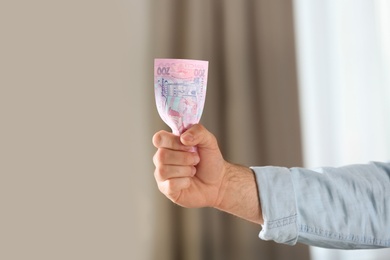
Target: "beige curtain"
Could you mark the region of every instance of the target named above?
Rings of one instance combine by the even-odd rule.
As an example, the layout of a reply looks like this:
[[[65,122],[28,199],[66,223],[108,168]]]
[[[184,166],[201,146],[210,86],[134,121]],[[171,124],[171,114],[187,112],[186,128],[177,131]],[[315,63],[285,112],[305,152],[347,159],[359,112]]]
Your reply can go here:
[[[205,109],[201,122],[217,136],[224,155],[227,160],[244,165],[263,165],[298,166],[302,164],[301,151],[293,22],[291,1],[278,0],[244,1],[192,0],[163,0],[154,2],[152,34],[155,57],[188,58],[209,60],[209,81]],[[235,259],[308,259],[308,247],[300,245],[292,247],[262,241],[257,238],[260,227],[212,209],[184,209],[174,205],[161,195],[158,195],[158,216],[155,237],[156,242],[155,259],[173,260],[218,259],[224,260]],[[154,112],[156,129],[167,128]]]

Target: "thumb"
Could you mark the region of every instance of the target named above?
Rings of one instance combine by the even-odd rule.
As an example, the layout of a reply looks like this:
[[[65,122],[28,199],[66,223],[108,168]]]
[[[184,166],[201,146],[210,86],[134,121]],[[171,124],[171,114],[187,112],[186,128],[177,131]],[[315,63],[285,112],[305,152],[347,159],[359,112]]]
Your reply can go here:
[[[184,145],[189,146],[197,146],[197,147],[213,149],[218,147],[216,139],[212,133],[207,130],[204,126],[200,124],[195,124],[197,125],[194,125],[186,131],[180,136],[180,140]]]

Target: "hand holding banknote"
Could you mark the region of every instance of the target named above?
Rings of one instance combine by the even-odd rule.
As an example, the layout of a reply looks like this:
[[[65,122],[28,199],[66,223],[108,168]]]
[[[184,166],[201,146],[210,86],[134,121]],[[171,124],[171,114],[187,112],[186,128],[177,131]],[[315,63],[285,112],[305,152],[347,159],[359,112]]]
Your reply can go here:
[[[153,158],[155,166],[155,178],[161,192],[174,202],[185,207],[214,207],[258,223],[262,222],[254,176],[249,168],[230,164],[223,159],[215,137],[201,125],[198,124],[203,111],[206,94],[208,67],[208,61],[174,59],[156,59],[154,66],[154,85],[156,105],[160,116],[167,125],[172,129],[172,134],[162,130],[153,136],[153,144],[158,149]],[[243,197],[247,198],[249,196],[254,198],[247,203],[242,203]]]
[[[220,150],[215,136],[211,133],[202,125],[196,124],[179,136],[173,134],[165,131],[159,131],[153,137],[153,143],[157,150],[153,158],[153,161],[156,167],[154,174],[160,191],[174,202],[182,206],[191,208],[206,207],[214,207],[246,219],[256,223],[262,223],[262,219],[254,176],[252,171],[247,167],[232,164],[224,160]],[[192,147],[197,147],[197,151],[193,152]]]

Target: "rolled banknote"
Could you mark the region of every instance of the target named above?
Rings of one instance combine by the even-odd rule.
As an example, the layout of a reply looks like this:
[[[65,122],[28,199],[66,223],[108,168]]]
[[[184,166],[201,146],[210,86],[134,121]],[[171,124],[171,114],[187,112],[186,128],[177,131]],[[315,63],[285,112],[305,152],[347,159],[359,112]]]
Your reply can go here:
[[[205,102],[207,84],[208,68],[208,61],[181,59],[155,59],[154,64],[154,83],[155,97],[157,109],[161,118],[172,130],[175,135],[179,135],[193,125],[199,123],[203,110]]]

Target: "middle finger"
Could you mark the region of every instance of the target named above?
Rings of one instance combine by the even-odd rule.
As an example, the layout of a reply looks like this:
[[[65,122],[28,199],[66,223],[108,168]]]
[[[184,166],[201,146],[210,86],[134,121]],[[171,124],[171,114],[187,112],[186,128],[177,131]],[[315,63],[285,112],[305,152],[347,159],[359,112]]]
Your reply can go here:
[[[194,152],[188,152],[171,150],[163,148],[159,148],[161,149],[158,149],[153,158],[153,163],[154,161],[155,166],[164,165],[170,165],[185,166],[196,165],[199,163],[200,159],[198,153]]]

